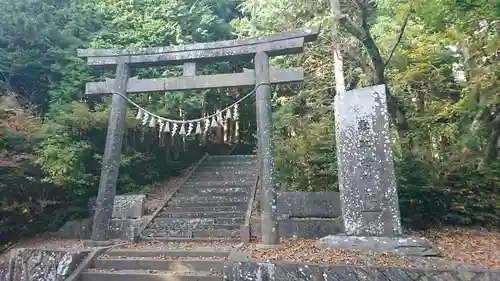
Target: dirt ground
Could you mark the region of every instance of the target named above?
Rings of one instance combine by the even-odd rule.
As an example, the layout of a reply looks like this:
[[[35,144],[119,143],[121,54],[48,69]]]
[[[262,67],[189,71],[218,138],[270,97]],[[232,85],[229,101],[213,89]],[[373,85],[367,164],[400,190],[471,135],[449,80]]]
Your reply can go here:
[[[276,249],[260,249],[255,247],[257,240],[250,244],[244,246],[241,250],[247,251],[252,259],[266,261],[283,261],[326,264],[369,265],[373,266],[406,267],[455,268],[459,265],[463,265],[478,268],[500,268],[500,233],[483,229],[458,228],[436,229],[414,234],[424,236],[431,240],[441,253],[440,257],[429,258],[409,257],[400,257],[387,254],[368,254],[360,252],[336,249],[328,250],[321,250],[314,247],[315,239],[283,240],[283,247]],[[178,249],[189,250],[195,248],[235,248],[236,243],[222,241],[212,242],[184,243],[148,241],[121,246],[117,248],[124,248],[145,249],[149,248]],[[59,239],[46,235],[24,240],[12,248],[45,248],[49,249],[66,248],[76,249],[83,248],[82,240],[73,239]],[[7,252],[0,254],[0,266],[7,261]]]
[[[283,247],[276,249],[260,249],[255,247],[256,241],[252,244],[246,245],[243,249],[249,253],[252,259],[265,261],[269,260],[325,264],[369,265],[374,266],[401,267],[455,268],[459,265],[477,268],[500,268],[500,233],[483,229],[451,228],[435,229],[419,233],[411,233],[415,235],[424,236],[430,239],[439,250],[441,256],[431,258],[409,257],[400,257],[389,254],[369,254],[356,251],[337,249],[317,249],[313,246],[316,240],[289,240],[283,241]]]

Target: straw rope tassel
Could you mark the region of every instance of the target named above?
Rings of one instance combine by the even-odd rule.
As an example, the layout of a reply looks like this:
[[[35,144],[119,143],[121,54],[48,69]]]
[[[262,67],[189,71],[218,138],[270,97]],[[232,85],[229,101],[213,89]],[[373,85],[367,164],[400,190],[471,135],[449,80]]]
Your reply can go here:
[[[200,135],[202,134],[201,121],[198,121],[197,124],[195,132],[196,135]]]
[[[210,123],[211,123],[209,118],[205,119],[204,120],[204,133],[205,135],[208,131],[210,127]]]
[[[186,135],[185,125],[183,122],[180,126],[179,134],[182,135]]]
[[[225,111],[226,113],[225,118],[226,122],[225,133],[225,141],[229,143],[231,135],[230,137],[231,114],[231,108],[230,108]]]
[[[156,118],[154,117],[153,116],[150,120],[149,125],[149,127],[154,128],[156,125]]]
[[[216,116],[214,116],[213,118],[212,116],[211,127],[215,128],[219,127],[219,124],[218,124]]]
[[[135,119],[138,120],[142,120],[143,116],[143,110],[141,109],[139,109]]]
[[[234,109],[233,119],[235,120],[235,139],[238,143],[239,139],[239,119],[238,104],[235,104]]]
[[[145,112],[142,118],[142,124],[143,126],[146,125],[149,119],[149,114],[146,112]]]
[[[159,120],[158,125],[159,123],[159,128],[158,135],[161,141],[163,130],[164,132],[164,128],[165,124],[163,120]]]
[[[187,133],[187,135],[190,135],[192,133],[193,129],[193,123],[189,123]]]
[[[177,123],[173,123],[173,126],[171,132],[172,132],[172,136],[175,136],[177,131],[178,125]]]

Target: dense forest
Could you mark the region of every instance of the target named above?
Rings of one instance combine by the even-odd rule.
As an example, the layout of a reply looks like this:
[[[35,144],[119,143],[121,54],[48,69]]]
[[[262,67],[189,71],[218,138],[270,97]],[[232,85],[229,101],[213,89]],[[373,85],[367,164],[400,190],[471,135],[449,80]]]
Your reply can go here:
[[[85,61],[76,57],[76,48],[114,48],[159,46],[214,41],[267,34],[315,25],[321,26],[320,38],[309,46],[303,54],[272,59],[275,67],[304,66],[307,75],[305,83],[299,87],[279,87],[273,91],[273,111],[278,185],[281,190],[317,191],[338,189],[332,100],[335,94],[333,46],[339,46],[344,56],[346,89],[386,83],[390,92],[388,104],[393,126],[394,151],[403,220],[407,227],[420,228],[443,224],[500,226],[500,43],[500,5],[494,0],[461,1],[449,0],[354,0],[342,2],[342,17],[334,24],[329,0],[28,0],[2,0],[0,6],[0,164],[0,245],[24,236],[57,229],[64,221],[86,215],[87,200],[97,193],[110,102],[109,97],[84,97],[84,84],[114,75],[89,69]],[[152,133],[136,126],[133,111],[129,111],[128,129],[122,156],[118,193],[143,192],[153,184],[164,180],[193,161],[201,151],[198,143],[183,144],[179,139],[166,144]],[[180,109],[185,116],[199,117],[202,112],[226,105],[229,99],[215,90],[131,96],[134,101],[163,116],[178,117]],[[171,67],[143,70],[136,74],[141,77],[157,77],[175,75],[181,69]],[[235,66],[229,63],[204,66],[203,73],[232,72]],[[255,121],[254,102],[246,103],[242,119]]]

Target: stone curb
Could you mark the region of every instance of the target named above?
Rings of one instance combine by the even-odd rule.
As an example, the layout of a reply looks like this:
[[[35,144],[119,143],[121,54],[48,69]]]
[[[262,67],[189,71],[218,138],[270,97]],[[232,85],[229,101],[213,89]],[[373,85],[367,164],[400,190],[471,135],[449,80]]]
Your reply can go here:
[[[500,270],[496,269],[469,269],[445,268],[441,269],[437,268],[406,268],[335,264],[331,265],[325,264],[324,265],[303,263],[248,260],[250,261],[236,261],[230,260],[225,263],[224,270],[224,281],[253,281],[257,280],[268,281],[277,281],[300,280],[329,280],[332,278],[336,280],[354,281],[358,280],[389,281],[439,280],[485,281],[495,281],[500,280]]]
[[[248,261],[248,256],[246,252],[239,250],[244,247],[245,243],[244,242],[236,245],[235,247],[231,249],[229,253],[228,260],[232,262],[243,261]]]
[[[15,261],[20,251],[24,250],[43,251],[67,253],[78,252],[89,252],[89,256],[92,252],[85,249],[81,249],[69,248],[70,249],[60,248],[53,249],[43,248],[28,247],[24,248],[15,248],[11,249],[8,253],[8,259],[6,271],[4,276],[0,276],[0,281],[18,281],[14,280],[15,274],[13,271],[15,267]],[[72,280],[75,281],[77,280]]]
[[[241,241],[244,243],[249,243],[251,239],[251,227],[250,227],[252,211],[253,207],[253,203],[255,199],[257,187],[260,181],[260,173],[258,173],[254,184],[252,187],[251,193],[248,200],[248,205],[245,217],[245,221],[242,227],[241,228],[240,233]]]

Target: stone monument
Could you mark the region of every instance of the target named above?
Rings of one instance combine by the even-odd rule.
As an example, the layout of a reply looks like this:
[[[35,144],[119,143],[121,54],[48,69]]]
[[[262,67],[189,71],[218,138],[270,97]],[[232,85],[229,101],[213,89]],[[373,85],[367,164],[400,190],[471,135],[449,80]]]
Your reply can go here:
[[[335,118],[341,207],[345,231],[345,236],[326,236],[316,243],[319,248],[350,248],[360,250],[379,251],[405,254],[428,255],[436,254],[434,250],[428,241],[423,238],[403,238],[400,216],[399,205],[391,145],[389,121],[386,99],[386,85],[379,85],[371,87],[357,89],[335,95]]]

